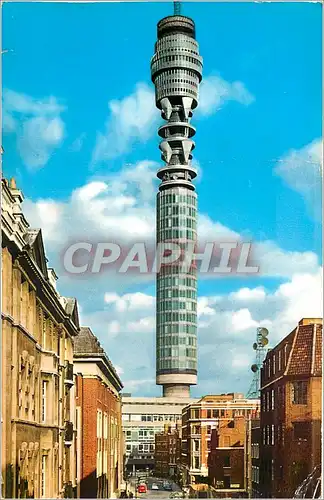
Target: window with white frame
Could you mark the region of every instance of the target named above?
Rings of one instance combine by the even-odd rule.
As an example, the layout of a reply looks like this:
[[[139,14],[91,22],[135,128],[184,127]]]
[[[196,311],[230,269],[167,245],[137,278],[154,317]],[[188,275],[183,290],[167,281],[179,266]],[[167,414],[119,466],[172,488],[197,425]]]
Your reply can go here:
[[[41,496],[42,498],[46,498],[47,486],[47,470],[46,472],[47,464],[47,457],[46,455],[42,455],[41,466]]]
[[[271,410],[274,410],[275,408],[275,393],[273,389],[271,391]]]
[[[41,419],[43,423],[47,421],[47,399],[48,385],[48,381],[43,380],[42,383],[42,387],[41,412]]]
[[[108,417],[106,413],[104,413],[104,439],[108,439]]]
[[[273,424],[271,427],[271,445],[274,445],[275,443],[275,427]]]
[[[97,437],[100,438],[102,437],[102,412],[101,410],[97,410]]]

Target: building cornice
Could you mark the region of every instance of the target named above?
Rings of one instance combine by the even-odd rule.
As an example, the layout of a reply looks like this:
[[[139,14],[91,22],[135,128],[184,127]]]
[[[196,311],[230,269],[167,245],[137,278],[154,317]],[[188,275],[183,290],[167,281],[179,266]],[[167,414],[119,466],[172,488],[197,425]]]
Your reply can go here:
[[[121,381],[118,376],[116,376],[109,363],[108,363],[105,355],[100,353],[92,354],[94,355],[74,353],[73,358],[76,373],[81,373],[85,378],[89,376],[95,376],[105,381],[105,379],[109,382],[107,385],[111,384],[119,396],[120,396],[119,392],[123,389],[123,385]],[[98,369],[101,373],[102,377],[95,373],[88,373],[84,370],[82,370],[82,365],[91,364],[96,365]]]

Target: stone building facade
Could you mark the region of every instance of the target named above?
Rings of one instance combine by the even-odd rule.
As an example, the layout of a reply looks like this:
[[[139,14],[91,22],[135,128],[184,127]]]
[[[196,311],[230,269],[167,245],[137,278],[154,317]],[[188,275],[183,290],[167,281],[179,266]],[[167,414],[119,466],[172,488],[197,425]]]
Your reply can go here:
[[[261,371],[261,415],[260,470],[260,492],[262,497],[271,498],[291,498],[295,490],[314,468],[321,465],[321,431],[322,409],[322,347],[323,343],[322,332],[322,319],[312,318],[304,318],[299,322],[298,326],[275,347],[268,353]]]
[[[120,392],[123,386],[121,381],[111,362],[90,328],[82,327],[74,345],[74,368],[76,375],[77,446],[77,477],[79,486],[78,493],[79,498],[117,498],[123,478],[123,443],[121,405],[121,399]]]
[[[181,421],[182,409],[187,405],[197,400],[192,398],[164,397],[132,397],[131,394],[122,394],[122,415],[125,446],[125,466],[128,473],[138,470],[144,471],[148,469],[153,470],[155,466],[155,435],[163,432],[165,424],[175,426],[176,422]]]
[[[75,454],[75,436],[73,378],[73,342],[79,331],[77,300],[61,297],[56,289],[56,274],[47,265],[41,230],[31,229],[20,207],[24,197],[13,181],[2,180],[1,220],[2,226],[2,302],[1,306],[2,326],[2,474],[3,481],[2,496],[8,498],[58,498],[71,495],[76,483],[74,466]]]

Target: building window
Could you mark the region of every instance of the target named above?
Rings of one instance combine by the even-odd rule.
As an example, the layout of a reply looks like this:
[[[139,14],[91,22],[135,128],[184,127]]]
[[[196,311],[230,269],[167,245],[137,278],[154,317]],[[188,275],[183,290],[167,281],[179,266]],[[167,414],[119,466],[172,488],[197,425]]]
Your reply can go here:
[[[230,457],[231,456],[228,455],[224,456],[224,465],[222,466],[226,467],[230,467]]]
[[[210,435],[211,433],[211,427],[209,424],[207,427],[207,434]]]
[[[279,350],[278,355],[278,370],[281,371],[281,350]]]
[[[200,462],[199,457],[194,457],[194,469],[199,469],[200,467]]]
[[[46,413],[47,407],[47,395],[48,381],[42,381],[42,405],[41,418],[43,423],[46,422],[47,416],[47,411]]]
[[[274,410],[275,406],[275,394],[274,390],[271,390],[271,410]]]
[[[213,418],[218,418],[219,416],[219,410],[215,409],[212,410],[213,414]]]
[[[211,409],[208,409],[207,412],[207,418],[211,418],[212,417],[212,413]]]
[[[274,445],[275,443],[275,427],[273,424],[271,427],[271,444]]]
[[[292,393],[292,402],[293,404],[297,404],[306,405],[307,403],[307,390],[308,386],[307,381],[295,381],[297,382],[293,382]]]
[[[261,405],[262,411],[266,411],[266,397],[265,393],[262,394]]]
[[[101,410],[97,410],[97,437],[100,438],[102,437],[102,412]]]
[[[104,439],[108,439],[108,417],[106,413],[104,415]]]
[[[46,497],[46,490],[47,486],[46,481],[46,472],[47,460],[47,456],[45,455],[42,456],[41,467],[41,496],[42,498]]]

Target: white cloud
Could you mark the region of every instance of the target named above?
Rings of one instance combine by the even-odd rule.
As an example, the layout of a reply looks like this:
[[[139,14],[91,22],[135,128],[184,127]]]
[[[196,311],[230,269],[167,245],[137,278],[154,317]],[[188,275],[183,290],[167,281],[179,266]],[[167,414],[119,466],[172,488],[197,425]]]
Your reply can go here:
[[[299,150],[291,150],[277,163],[274,170],[277,175],[281,177],[288,186],[303,196],[312,215],[316,218],[321,219],[321,198],[323,167],[323,143],[321,139],[317,139]]]
[[[156,225],[155,208],[155,173],[157,166],[154,162],[144,161],[137,164],[125,167],[122,171],[104,179],[91,181],[73,191],[69,199],[64,202],[56,202],[50,199],[33,202],[26,200],[24,204],[24,212],[34,227],[42,227],[44,237],[50,251],[49,256],[61,279],[72,284],[75,276],[68,276],[62,266],[64,251],[72,243],[80,241],[92,242],[95,246],[97,242],[110,242],[119,244],[122,250],[121,257],[116,265],[103,267],[103,271],[97,275],[87,275],[83,282],[83,292],[88,293],[94,289],[101,290],[105,286],[105,292],[118,292],[133,283],[155,280],[153,274],[126,273],[122,274],[116,272],[134,243],[144,243],[149,257],[155,246],[155,229]],[[294,252],[280,248],[274,241],[253,242],[252,250],[253,264],[260,266],[259,276],[290,277],[297,272],[314,272],[318,265],[318,258],[314,252]],[[237,232],[201,213],[198,220],[198,234],[202,252],[204,248],[204,242],[237,242],[244,241],[244,237]],[[201,279],[214,279],[220,276],[213,273],[201,275]],[[125,309],[124,299],[120,299],[118,306],[121,311]],[[148,268],[151,269],[152,262],[148,260]],[[104,284],[107,279],[109,289]],[[146,178],[146,182],[142,183],[142,178]],[[227,277],[235,276],[234,272]]]
[[[248,390],[252,375],[250,367],[254,360],[255,352],[251,346],[255,340],[257,327],[266,326],[269,330],[270,345],[274,346],[292,330],[303,317],[322,317],[322,269],[318,268],[316,273],[296,274],[272,291],[262,287],[250,288],[239,288],[227,294],[199,297],[198,306],[208,314],[199,316],[198,347],[199,360],[198,387],[193,390],[197,394],[216,393],[232,391],[235,383],[235,390],[244,392]],[[142,293],[148,300],[145,309],[139,308],[127,309],[127,314],[116,311],[115,304],[112,300],[107,309],[89,314],[85,319],[87,324],[91,325],[111,357],[124,371],[125,387],[130,390],[138,390],[145,394],[154,393],[155,359],[155,310],[154,297]],[[107,335],[103,325],[109,322],[114,325],[117,335]],[[138,303],[138,292],[127,294],[127,304]],[[140,385],[141,380],[151,382]]]
[[[86,275],[84,279],[66,276],[57,259],[70,241],[109,241],[121,243],[128,247],[139,240],[154,245],[155,232],[154,183],[153,173],[157,166],[151,162],[142,162],[104,179],[94,180],[75,190],[66,202],[56,203],[52,200],[27,201],[25,213],[33,226],[43,227],[51,264],[56,268],[60,277],[59,287],[63,294],[77,296],[83,306],[82,323],[90,325],[113,361],[124,370],[123,378],[127,389],[154,392],[155,354],[155,299],[152,292],[139,291],[146,279],[152,281],[152,276],[134,274],[120,275],[113,270],[97,275]],[[257,326],[266,326],[270,331],[270,342],[274,344],[290,331],[303,316],[321,316],[322,283],[316,255],[311,252],[291,252],[281,249],[275,242],[256,242],[256,252],[264,275],[284,278],[286,282],[273,291],[267,290],[265,286],[233,288],[228,294],[199,297],[198,305],[199,327],[199,387],[194,391],[205,392],[223,392],[232,390],[234,381],[241,390],[247,390],[251,376],[249,364],[253,362],[254,353],[252,348]],[[240,239],[240,234],[203,214],[199,218],[199,235],[206,241],[234,241]],[[139,185],[144,171],[150,179],[145,189]],[[138,381],[151,381],[140,386]],[[98,296],[103,302],[98,304]]]
[[[86,135],[87,134],[83,133],[81,135],[76,138],[73,142],[70,147],[70,151],[76,153],[80,151],[81,151]]]
[[[51,97],[43,99],[35,99],[27,95],[21,94],[8,89],[4,91],[4,133],[15,133],[17,140],[17,148],[23,161],[28,168],[39,168],[44,166],[49,160],[55,149],[61,145],[64,139],[65,133],[65,125],[61,117],[61,113],[66,109],[58,103],[55,97]]]
[[[139,83],[136,87],[134,93],[120,100],[113,100],[108,103],[109,111],[109,116],[106,125],[106,129],[104,133],[99,133],[93,154],[93,161],[96,162],[116,157],[128,151],[134,141],[145,141],[154,133],[156,124],[159,118],[159,114],[155,106],[154,95],[153,88],[149,87],[143,83]]]
[[[238,81],[230,83],[218,76],[210,76],[202,80],[200,91],[200,98],[199,102],[198,113],[205,116],[211,115],[220,109],[227,101],[235,101],[243,105],[247,106],[255,100],[254,96],[250,93],[242,82]]]
[[[119,156],[129,151],[133,144],[137,141],[144,142],[156,133],[156,129],[161,118],[160,114],[155,105],[155,99],[154,88],[144,83],[138,83],[132,94],[120,100],[113,100],[108,103],[109,113],[104,132],[98,132],[92,159],[94,163],[111,159]],[[230,83],[217,76],[211,76],[204,79],[201,85],[199,106],[197,112],[204,116],[210,115],[217,111],[220,107],[228,101],[235,101],[246,106],[253,102],[254,98],[241,81]]]

